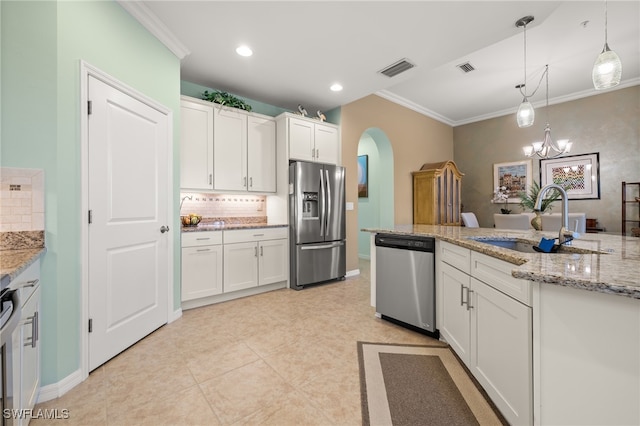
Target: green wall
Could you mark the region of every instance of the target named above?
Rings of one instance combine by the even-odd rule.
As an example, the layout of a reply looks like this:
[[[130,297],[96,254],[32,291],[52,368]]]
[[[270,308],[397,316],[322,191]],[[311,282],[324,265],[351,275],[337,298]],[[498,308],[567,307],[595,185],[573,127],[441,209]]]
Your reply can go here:
[[[172,110],[174,130],[173,192],[175,221],[173,226],[175,241],[179,241],[178,205],[179,189],[179,153],[178,146],[179,124],[180,64],[176,57],[116,3],[112,1],[45,1],[39,2],[1,1],[0,5],[2,24],[2,121],[1,166],[40,168],[45,170],[46,240],[47,252],[43,260],[42,275],[42,385],[56,383],[80,368],[81,299],[81,221],[85,218],[81,211],[80,132],[80,59],[85,61]],[[179,244],[174,245],[174,307],[180,307],[180,282]]]

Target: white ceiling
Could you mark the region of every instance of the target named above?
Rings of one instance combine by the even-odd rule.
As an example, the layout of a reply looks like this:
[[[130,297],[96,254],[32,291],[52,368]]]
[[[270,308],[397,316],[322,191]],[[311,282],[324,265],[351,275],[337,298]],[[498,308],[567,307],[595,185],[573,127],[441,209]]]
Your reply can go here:
[[[527,26],[527,81],[530,93],[542,76],[545,64],[549,64],[549,94],[550,104],[596,94],[591,81],[591,69],[604,44],[604,1],[288,1],[193,1],[175,0],[135,2],[120,0],[121,4],[179,55],[189,52],[182,60],[181,79],[292,110],[301,103],[313,116],[316,110],[327,111],[374,93],[454,126],[514,112],[522,98],[515,85],[523,82],[523,30],[514,26],[517,19],[532,14],[536,19]],[[608,39],[611,49],[617,52],[623,64],[622,84],[617,88],[640,84],[640,1],[608,1]],[[380,75],[378,71],[402,58],[408,58],[416,67],[393,78]],[[545,82],[531,100],[534,106],[545,105]],[[237,56],[235,47],[247,43],[255,54],[248,58]],[[477,69],[466,74],[455,66],[468,61]],[[337,81],[345,87],[341,93],[331,92],[328,86]]]

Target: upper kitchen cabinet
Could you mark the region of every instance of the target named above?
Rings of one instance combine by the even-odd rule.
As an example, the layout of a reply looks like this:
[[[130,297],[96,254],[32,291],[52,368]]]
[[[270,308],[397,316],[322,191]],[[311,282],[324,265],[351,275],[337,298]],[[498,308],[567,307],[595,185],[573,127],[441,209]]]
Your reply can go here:
[[[180,162],[181,188],[212,190],[213,186],[213,155],[214,111],[212,105],[205,105],[200,102],[196,102],[191,98],[181,97],[181,119]]]
[[[181,187],[185,189],[206,189],[220,191],[246,191],[264,193],[272,193],[276,191],[276,125],[273,118],[213,104],[191,98],[182,97],[183,118],[187,112],[187,119],[183,119],[181,147]],[[196,111],[209,111],[211,116],[211,128],[205,126],[202,119],[195,119],[196,114],[191,112],[192,109]],[[206,176],[206,181],[187,178],[192,176]],[[207,150],[203,149],[207,140]],[[208,167],[204,173],[206,163]]]
[[[444,161],[446,162],[424,164],[420,171],[413,172],[413,224],[440,225],[461,225],[461,220],[460,212],[461,208],[461,183],[462,175],[453,161]]]
[[[289,159],[294,160],[300,160],[334,164],[340,164],[340,144],[339,127],[332,124],[288,113],[285,113],[278,116],[278,137],[286,138],[286,144],[288,148]]]

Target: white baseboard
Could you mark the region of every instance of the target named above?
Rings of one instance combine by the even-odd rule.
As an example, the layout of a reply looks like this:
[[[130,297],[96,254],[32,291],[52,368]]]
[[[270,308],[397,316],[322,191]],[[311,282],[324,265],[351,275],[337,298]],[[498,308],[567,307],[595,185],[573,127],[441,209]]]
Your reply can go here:
[[[347,271],[345,277],[349,277],[356,276],[360,274],[360,270],[358,269],[354,269],[356,270]]]
[[[168,322],[166,323],[171,323],[176,320],[180,318],[182,315],[182,309],[180,308],[178,308],[169,315]]]
[[[37,401],[39,403],[55,399],[63,395],[83,381],[81,369],[80,368],[58,382],[41,387],[38,394]]]

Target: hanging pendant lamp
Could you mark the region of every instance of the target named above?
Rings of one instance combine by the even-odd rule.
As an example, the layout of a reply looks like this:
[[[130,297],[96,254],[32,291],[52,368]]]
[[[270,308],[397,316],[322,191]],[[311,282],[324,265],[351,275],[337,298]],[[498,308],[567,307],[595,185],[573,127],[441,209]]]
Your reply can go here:
[[[529,101],[529,97],[534,94],[528,95],[527,96],[526,91],[527,70],[526,63],[526,26],[535,19],[533,16],[525,16],[514,23],[518,28],[523,27],[524,39],[524,78],[523,83],[516,86],[520,91],[523,97],[522,102],[519,107],[516,116],[518,127],[523,128],[533,125],[535,118],[535,111],[532,105]]]
[[[609,47],[607,39],[607,23],[608,19],[607,14],[607,1],[605,0],[605,38],[604,47],[601,53],[597,58],[594,64],[592,75],[593,84],[596,90],[602,90],[614,87],[620,83],[622,71],[622,65],[620,59],[616,53],[612,50]]]

